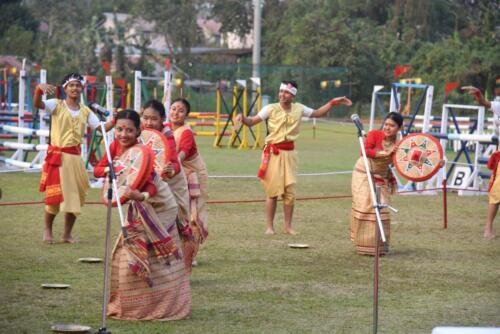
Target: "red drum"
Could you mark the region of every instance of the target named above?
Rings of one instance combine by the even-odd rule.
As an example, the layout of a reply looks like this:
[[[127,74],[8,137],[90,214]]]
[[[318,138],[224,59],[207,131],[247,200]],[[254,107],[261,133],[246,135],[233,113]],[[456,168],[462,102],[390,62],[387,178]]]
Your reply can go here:
[[[122,153],[119,158],[115,159],[113,163],[117,180],[116,179],[120,202],[125,203],[128,199],[123,196],[125,190],[128,185],[132,190],[139,189],[144,185],[151,173],[153,166],[151,154],[149,148],[143,145],[135,145]],[[109,182],[109,178],[105,178],[105,182],[101,194],[101,198],[104,204],[108,205],[107,192],[110,186]],[[112,202],[112,206],[117,206],[116,198],[114,193]]]
[[[437,173],[441,167],[441,162],[443,158],[443,150],[439,141],[434,137],[428,134],[422,133],[414,133],[405,137],[400,141],[393,157],[393,163],[397,171],[402,177],[411,181],[419,182],[424,181],[429,179]]]
[[[169,144],[167,138],[160,132],[156,130],[152,129],[143,129],[139,138],[140,142],[151,149],[154,155],[154,169],[158,175],[162,175],[164,166],[170,161],[170,153]]]

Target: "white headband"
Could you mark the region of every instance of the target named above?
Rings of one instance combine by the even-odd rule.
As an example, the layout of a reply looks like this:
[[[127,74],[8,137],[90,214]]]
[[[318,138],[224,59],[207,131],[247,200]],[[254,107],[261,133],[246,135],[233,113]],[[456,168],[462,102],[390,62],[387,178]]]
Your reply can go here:
[[[71,81],[77,81],[81,83],[82,85],[83,86],[85,82],[81,76],[73,75],[71,75],[62,85],[64,89]]]
[[[293,84],[287,83],[289,84],[281,83],[280,86],[280,90],[283,90],[288,92],[295,96],[296,96],[297,92],[297,88],[292,85]]]

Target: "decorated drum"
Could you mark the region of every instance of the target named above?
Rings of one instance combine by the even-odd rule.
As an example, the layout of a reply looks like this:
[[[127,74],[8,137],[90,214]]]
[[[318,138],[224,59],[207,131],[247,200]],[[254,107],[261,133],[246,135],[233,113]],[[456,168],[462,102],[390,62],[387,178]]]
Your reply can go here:
[[[441,162],[443,158],[443,150],[439,141],[431,135],[423,133],[414,133],[403,138],[398,145],[393,158],[393,163],[396,169],[401,176],[411,181],[419,182],[424,181],[429,179],[437,173],[441,167]]]
[[[141,131],[140,139],[139,137],[140,142],[151,149],[154,155],[154,169],[158,175],[162,175],[163,169],[166,163],[168,163],[170,159],[170,153],[169,144],[167,138],[160,132],[156,130],[152,129],[145,129]]]
[[[121,203],[125,203],[128,199],[123,195],[128,185],[132,190],[139,189],[144,185],[152,171],[153,165],[149,149],[143,145],[135,145],[122,153],[118,158],[113,161],[113,165],[115,170],[119,198]],[[107,192],[110,186],[109,182],[109,178],[105,178],[105,182],[102,189],[101,198],[104,204],[108,205]],[[114,193],[112,202],[112,206],[117,206],[116,198]]]

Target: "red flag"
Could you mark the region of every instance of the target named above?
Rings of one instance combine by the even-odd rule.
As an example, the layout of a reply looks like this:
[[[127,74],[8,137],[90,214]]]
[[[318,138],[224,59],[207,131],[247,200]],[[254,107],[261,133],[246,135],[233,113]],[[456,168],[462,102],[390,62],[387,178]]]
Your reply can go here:
[[[109,61],[103,60],[101,61],[101,65],[105,73],[108,74],[110,73],[110,66],[111,66]]]
[[[116,86],[122,88],[120,89],[124,89],[126,88],[126,84],[125,79],[117,79],[116,78],[115,83]]]
[[[97,82],[97,78],[96,76],[86,75],[85,76],[84,75],[85,79],[85,80],[87,84],[95,84]]]
[[[459,83],[457,82],[447,82],[445,85],[445,96],[448,96],[449,93],[454,90],[458,87],[459,87]]]
[[[165,66],[165,68],[167,71],[170,70],[171,66],[171,63],[170,58],[165,58],[164,64]]]
[[[393,72],[394,76],[394,79],[396,79],[402,75],[410,71],[411,70],[411,66],[407,65],[396,65]]]

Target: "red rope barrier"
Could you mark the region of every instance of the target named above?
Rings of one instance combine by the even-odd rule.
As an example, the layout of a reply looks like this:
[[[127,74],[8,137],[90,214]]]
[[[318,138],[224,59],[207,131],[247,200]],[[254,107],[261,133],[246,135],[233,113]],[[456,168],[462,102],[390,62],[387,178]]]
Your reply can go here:
[[[253,203],[261,203],[265,202],[265,199],[250,199],[248,200],[218,200],[208,201],[207,204],[230,204]],[[421,192],[440,190],[446,189],[446,192],[451,191],[461,191],[483,192],[485,191],[471,189],[451,188],[447,187],[445,188],[432,188],[420,190],[416,190],[406,191],[397,192],[397,194],[412,193],[423,193]],[[340,199],[351,198],[353,195],[337,195],[333,196],[326,196],[306,197],[296,198],[297,201],[315,200],[336,199]],[[26,201],[24,202],[7,202],[1,203],[0,201],[0,206],[9,206],[30,205],[43,204],[45,201]],[[88,201],[84,204],[94,205],[103,204],[102,202],[96,201]]]
[[[207,204],[231,204],[252,203],[261,203],[265,202],[265,199],[252,199],[250,200],[219,200],[207,201]],[[298,201],[313,200],[334,199],[351,198],[351,195],[340,195],[336,196],[327,196],[311,197],[307,197],[297,198]],[[0,206],[9,206],[30,205],[43,204],[45,201],[27,201],[23,202],[8,202],[0,203]],[[84,204],[93,205],[105,205],[101,202],[97,201],[88,201]]]

